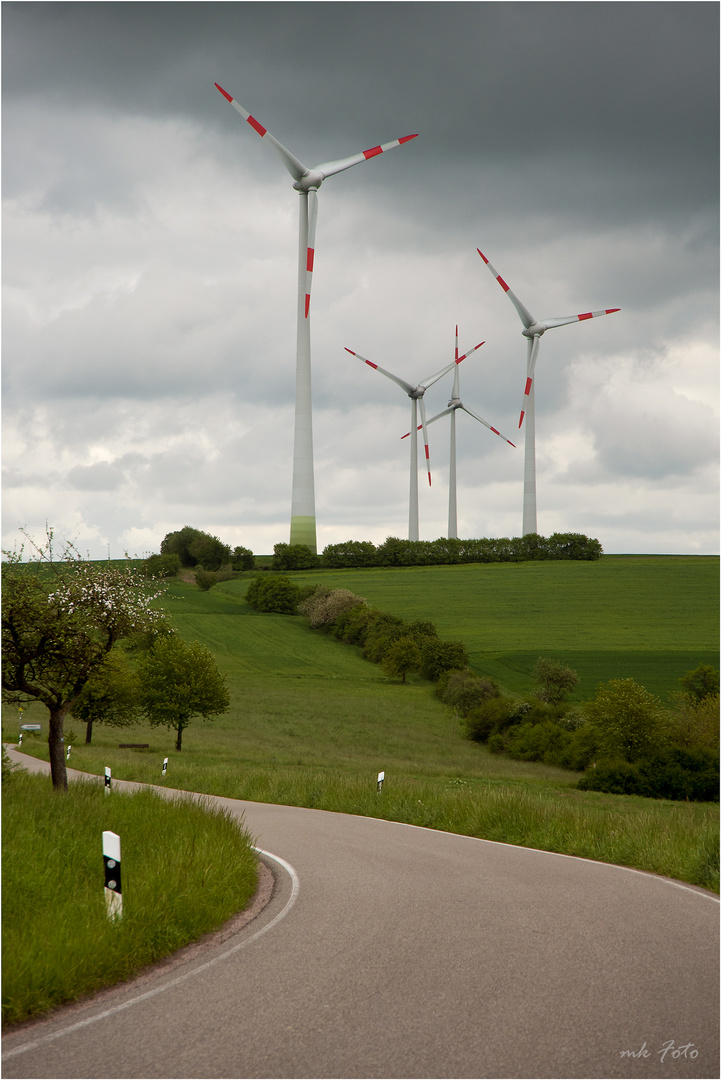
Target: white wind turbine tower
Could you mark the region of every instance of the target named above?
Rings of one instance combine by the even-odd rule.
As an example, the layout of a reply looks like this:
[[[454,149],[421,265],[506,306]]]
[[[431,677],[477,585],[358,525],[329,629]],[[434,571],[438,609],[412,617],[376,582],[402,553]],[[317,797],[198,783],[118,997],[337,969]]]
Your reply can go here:
[[[382,153],[416,137],[410,135],[336,161],[328,162],[309,168],[304,165],[274,137],[228,93],[216,83],[216,87],[265,142],[273,146],[294,181],[293,187],[300,193],[298,273],[295,425],[290,543],[307,545],[315,554],[317,549],[314,482],[312,422],[310,324],[309,319],[311,285],[314,260],[317,213],[317,191],[326,178]]]
[[[476,346],[461,357],[458,357],[458,329],[456,325],[455,344],[455,366],[453,381],[452,395],[447,408],[427,421],[427,426],[445,416],[450,415],[450,451],[449,486],[448,538],[457,538],[457,499],[456,476],[456,412],[461,409],[485,426],[496,435],[503,439],[515,449],[515,445],[494,427],[462,402],[460,395],[458,364],[473,352],[480,348],[483,342]],[[409,432],[401,438],[408,437]]]
[[[414,385],[395,375],[350,349],[346,347],[346,351],[396,383],[407,395],[411,400],[411,426],[410,430],[413,434],[411,441],[410,471],[409,520],[409,540],[419,540],[418,503],[418,468],[417,431],[422,429],[429,485],[430,487],[431,479],[424,398],[427,389],[460,363],[468,354],[456,359],[434,375]],[[417,424],[419,403],[420,404],[421,424]],[[479,345],[469,353],[480,347]]]
[[[516,296],[481,251],[477,249],[478,253],[513,304],[523,324],[522,335],[527,338],[527,370],[523,401],[518,428],[526,420],[523,511],[523,535],[537,532],[535,443],[534,371],[542,335],[549,329],[617,312],[620,308],[608,309],[563,317],[545,318],[537,321]]]

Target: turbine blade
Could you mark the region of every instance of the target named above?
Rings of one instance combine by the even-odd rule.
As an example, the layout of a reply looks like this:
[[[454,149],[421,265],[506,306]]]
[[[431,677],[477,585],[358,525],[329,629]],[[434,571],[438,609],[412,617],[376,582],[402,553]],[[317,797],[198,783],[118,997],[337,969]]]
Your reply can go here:
[[[425,407],[423,397],[419,398],[419,402],[421,417],[421,425],[423,432],[424,447],[429,486],[431,486],[431,476],[429,454],[429,448],[427,430],[427,425]]]
[[[622,309],[606,309],[603,310],[565,317],[544,319],[542,320],[547,328],[554,328],[559,326],[587,320],[593,318],[617,312]]]
[[[278,153],[286,168],[295,181],[299,181],[309,170],[255,118],[244,109],[234,98],[217,83],[215,83],[216,88],[250,125],[264,141],[272,145]]]
[[[368,160],[409,141],[417,137],[417,134],[406,136],[352,155],[346,158],[320,164],[313,171],[321,172],[326,177],[336,174],[364,161]]]
[[[447,373],[453,369],[460,361],[454,360],[434,375],[422,381],[419,385],[427,389]]]
[[[346,347],[345,350],[349,353],[381,373],[390,379],[402,388],[408,395],[412,394],[415,388],[409,383],[396,376],[352,350]]]
[[[435,415],[435,416],[428,420],[426,420],[426,427],[428,426],[437,420],[454,411],[458,406],[452,406]],[[407,437],[412,433],[408,432],[401,437],[402,440]],[[422,430],[422,425],[418,425],[417,430]]]
[[[488,267],[492,274],[506,293],[516,309],[523,324],[526,329],[533,325],[536,321],[527,309],[513,292],[508,285],[495,269],[483,253],[477,248],[478,253]]]
[[[486,342],[484,341],[470,349],[460,357],[457,356],[457,346],[456,349],[456,358],[455,363],[458,364],[480,348]]]
[[[459,407],[485,426],[492,432],[507,442],[507,443],[515,448],[516,444],[514,444],[499,431],[475,412],[465,405],[461,404]]]
[[[317,220],[317,191],[311,188],[308,192],[308,234],[306,260],[305,319],[307,319],[309,315],[315,248],[315,239]]]
[[[533,378],[538,351],[540,346],[540,335],[537,335],[528,340],[527,361],[527,374],[522,407],[519,420],[519,429],[521,428],[527,408],[533,382]]]

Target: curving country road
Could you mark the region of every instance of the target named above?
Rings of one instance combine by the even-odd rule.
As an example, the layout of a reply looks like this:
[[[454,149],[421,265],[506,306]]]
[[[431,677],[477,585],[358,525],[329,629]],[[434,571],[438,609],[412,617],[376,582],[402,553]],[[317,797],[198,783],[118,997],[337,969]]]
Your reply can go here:
[[[215,799],[244,818],[277,882],[272,899],[257,917],[232,936],[186,959],[10,1033],[3,1041],[3,1077],[284,1078],[555,1078],[718,1077],[718,900],[707,891],[624,868],[383,821],[300,808]],[[13,752],[11,756],[34,769],[48,766]]]

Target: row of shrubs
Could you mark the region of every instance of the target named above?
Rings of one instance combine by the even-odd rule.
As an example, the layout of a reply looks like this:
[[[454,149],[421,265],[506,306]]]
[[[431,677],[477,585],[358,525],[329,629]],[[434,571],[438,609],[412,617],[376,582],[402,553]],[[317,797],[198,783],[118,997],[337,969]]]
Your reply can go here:
[[[385,566],[444,565],[466,563],[515,562],[535,560],[598,560],[603,550],[599,541],[577,533],[556,533],[548,538],[532,533],[522,537],[493,539],[485,538],[464,540],[444,537],[434,541],[411,541],[390,537],[377,547],[370,542],[354,541],[329,545],[324,549],[322,565],[327,568],[339,568]]]
[[[437,683],[436,695],[460,716],[466,737],[487,745],[490,751],[585,773],[578,786],[582,789],[660,798],[709,801],[718,799],[718,671],[701,666],[682,680],[685,693],[678,696],[675,713],[662,708],[660,701],[631,679],[613,680],[598,687],[595,700],[573,707],[565,699],[578,682],[578,674],[554,659],[540,657],[534,670],[535,686],[527,701],[502,694],[494,680],[472,673],[464,644],[440,639],[433,623],[422,620],[409,622],[374,607],[349,590],[316,585],[301,588],[285,575],[254,578],[246,593],[246,601],[258,611],[304,614],[311,627],[360,648],[365,659],[381,664],[387,675],[405,680],[410,671]]]
[[[632,679],[612,680],[599,686],[594,700],[579,706],[571,706],[562,699],[577,681],[575,673],[552,660],[540,657],[535,672],[537,685],[527,701],[503,695],[495,683],[468,670],[448,672],[440,679],[435,693],[461,717],[466,737],[487,745],[490,752],[506,754],[510,757],[585,772],[578,785],[580,789],[658,798],[715,801],[719,796],[718,735],[718,683],[709,685],[708,693],[695,699],[687,693],[678,696],[675,710],[663,710],[660,701]]]
[[[365,599],[345,589],[332,589],[319,584],[301,588],[284,575],[264,578],[258,576],[251,583],[246,593],[246,602],[258,611],[302,614],[309,619],[310,626],[360,648],[364,658],[380,664],[390,677],[400,677],[405,683],[407,674],[414,672],[429,680],[437,680],[445,671],[468,666],[468,655],[462,642],[440,640],[433,622],[421,620],[410,622],[368,605]]]

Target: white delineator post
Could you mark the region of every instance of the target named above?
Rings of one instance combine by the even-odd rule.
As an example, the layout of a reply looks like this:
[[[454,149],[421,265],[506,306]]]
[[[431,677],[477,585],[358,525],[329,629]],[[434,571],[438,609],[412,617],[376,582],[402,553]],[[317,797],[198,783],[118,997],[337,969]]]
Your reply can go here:
[[[66,761],[69,760],[70,755],[72,747],[71,743],[67,748],[66,759]]]
[[[111,770],[109,767],[105,767],[105,794],[108,795],[111,790]]]
[[[122,916],[123,905],[122,900],[120,836],[111,831],[104,831],[102,835],[103,841],[103,853],[105,880],[105,895],[107,916],[110,921],[118,921]]]
[[[167,774],[168,757],[165,757],[163,762],[162,771],[162,775],[163,777]]]
[[[384,771],[380,771],[378,775],[377,784],[377,792],[381,793],[385,775]]]

